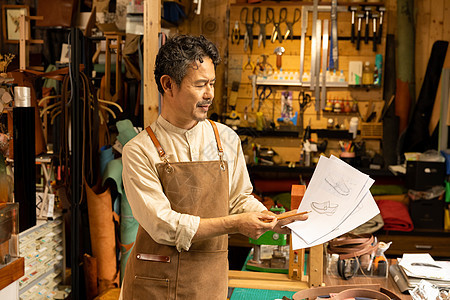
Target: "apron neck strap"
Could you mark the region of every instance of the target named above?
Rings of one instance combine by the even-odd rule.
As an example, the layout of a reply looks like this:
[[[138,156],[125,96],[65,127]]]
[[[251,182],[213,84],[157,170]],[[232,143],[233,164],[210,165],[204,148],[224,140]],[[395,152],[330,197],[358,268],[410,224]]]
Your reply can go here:
[[[224,154],[224,153],[220,138],[216,124],[212,121],[208,119],[207,119],[210,123],[212,126],[216,140],[220,161],[220,166],[222,170],[225,170],[225,166],[223,158]],[[156,137],[153,131],[149,125],[146,129],[147,132],[158,151],[160,158],[170,166],[168,160],[167,156],[165,152]]]
[[[161,157],[163,160],[165,156],[166,157],[165,151],[163,149],[156,137],[153,131],[150,126],[146,127],[146,130],[152,141],[157,149],[158,152],[160,157]]]
[[[214,131],[215,136],[218,149],[219,153],[219,155],[223,155],[223,149],[219,135],[218,130],[216,125],[213,120],[207,119],[210,123],[211,124]]]

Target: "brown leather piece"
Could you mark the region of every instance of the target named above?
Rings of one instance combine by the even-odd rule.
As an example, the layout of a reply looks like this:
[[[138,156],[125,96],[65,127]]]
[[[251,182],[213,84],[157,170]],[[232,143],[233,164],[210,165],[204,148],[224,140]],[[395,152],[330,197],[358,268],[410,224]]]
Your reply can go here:
[[[87,254],[84,254],[83,261],[83,268],[85,280],[86,290],[86,298],[87,300],[91,300],[95,298],[98,294],[97,277],[97,259]]]
[[[154,133],[150,126],[149,126],[145,128],[152,141],[157,149],[158,152],[160,157],[163,158],[165,156],[165,152],[161,146]]]
[[[384,300],[390,300],[390,297],[389,297],[381,292],[367,289],[359,288],[355,288],[353,289],[349,289],[341,292],[337,295],[330,298],[333,300],[341,300],[350,299],[358,297],[371,298],[371,299]]]
[[[170,261],[170,256],[159,255],[142,253],[138,253],[136,256],[137,259],[147,261],[152,261],[169,263]]]
[[[329,299],[337,300],[341,300],[349,298],[360,297],[365,297],[369,298],[382,300],[395,299],[400,299],[396,294],[386,289],[381,288],[379,284],[363,284],[359,285],[355,284],[356,285],[343,285],[323,287],[318,287],[302,290],[294,294],[293,300],[310,299],[315,299],[320,296],[324,296],[332,294],[338,294]]]
[[[101,193],[91,188],[85,181],[84,186],[86,193],[88,207],[89,223],[93,256],[97,259],[97,268],[99,284],[99,293],[101,293],[105,290],[112,287],[118,286],[117,270],[116,265],[116,249],[115,232],[112,213],[111,194],[109,189]]]
[[[221,142],[216,124],[211,120],[208,119],[213,128],[216,140],[219,153],[223,153],[223,148]]]
[[[335,239],[331,240],[328,245],[327,253],[338,254],[340,259],[345,259],[357,257],[365,254],[369,254],[373,252],[377,249],[377,244],[373,244],[374,242],[374,237],[370,234],[359,235],[347,234]]]

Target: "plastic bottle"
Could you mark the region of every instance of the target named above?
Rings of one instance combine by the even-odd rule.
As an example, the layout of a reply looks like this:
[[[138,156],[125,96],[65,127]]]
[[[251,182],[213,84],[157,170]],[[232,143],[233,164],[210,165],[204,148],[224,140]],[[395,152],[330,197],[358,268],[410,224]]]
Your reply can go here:
[[[362,84],[365,85],[372,85],[373,83],[373,73],[370,66],[370,62],[368,61],[366,61],[363,69],[362,80]]]
[[[338,77],[338,81],[341,82],[345,82],[345,78],[343,70],[340,71],[340,76]]]
[[[351,111],[351,107],[348,100],[346,100],[343,108],[343,112],[346,113],[350,113]]]
[[[337,113],[341,113],[342,111],[342,106],[340,100],[337,99],[335,103],[333,111]]]
[[[351,112],[353,113],[357,113],[358,111],[358,106],[356,101],[354,98],[352,107]]]
[[[357,135],[358,125],[359,119],[356,117],[352,117],[350,121],[349,128],[349,133],[353,133],[352,134],[353,139],[355,139]]]
[[[310,76],[308,72],[304,72],[302,76],[302,82],[309,82],[310,80]]]
[[[374,85],[380,86],[381,85],[382,73],[382,61],[383,59],[381,54],[377,54],[375,60],[375,69],[377,73],[375,76],[375,70],[374,73]],[[375,78],[376,75],[376,80]]]
[[[279,78],[279,74],[277,71],[273,73],[273,78],[274,80],[278,80]]]
[[[336,69],[334,69],[330,79],[331,82],[335,82],[338,81],[338,78],[336,74]]]

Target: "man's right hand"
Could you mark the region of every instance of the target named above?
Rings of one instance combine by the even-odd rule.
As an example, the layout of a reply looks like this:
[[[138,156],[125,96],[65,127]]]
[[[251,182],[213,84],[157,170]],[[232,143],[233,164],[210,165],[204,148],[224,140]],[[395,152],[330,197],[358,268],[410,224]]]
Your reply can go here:
[[[236,228],[237,232],[242,234],[253,239],[257,239],[263,234],[267,231],[273,229],[277,223],[277,220],[275,216],[276,215],[272,215],[264,213],[252,212],[244,213],[235,215],[236,219]]]

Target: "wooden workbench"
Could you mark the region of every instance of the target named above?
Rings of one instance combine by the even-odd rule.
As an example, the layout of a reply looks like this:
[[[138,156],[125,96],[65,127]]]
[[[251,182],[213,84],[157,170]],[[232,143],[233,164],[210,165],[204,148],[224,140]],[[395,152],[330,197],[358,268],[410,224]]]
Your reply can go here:
[[[231,270],[229,272],[229,287],[247,288],[254,289],[269,289],[285,291],[297,291],[308,288],[307,283],[288,279],[287,274],[262,273],[258,272],[235,271]],[[382,287],[388,289],[393,292],[402,300],[410,300],[412,299],[410,295],[406,295],[401,293],[393,280],[390,276],[388,278],[368,277],[354,277],[348,280],[341,279],[335,276],[331,276],[324,274],[324,282],[326,286],[339,285],[368,284],[378,284]]]

